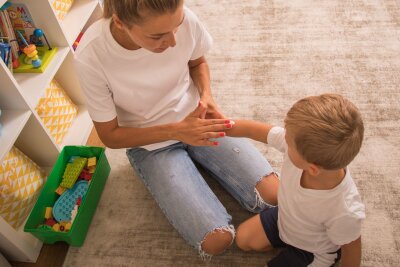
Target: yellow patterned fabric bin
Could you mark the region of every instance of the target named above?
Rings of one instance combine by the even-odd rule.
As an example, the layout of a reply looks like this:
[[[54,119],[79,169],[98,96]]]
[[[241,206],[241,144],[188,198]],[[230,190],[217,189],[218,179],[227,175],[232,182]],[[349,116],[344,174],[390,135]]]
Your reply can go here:
[[[49,130],[50,134],[55,140],[57,144],[61,144],[73,121],[77,114],[77,107],[68,96],[55,79],[53,79],[48,87],[45,92],[45,96],[40,99],[35,109],[39,116],[42,120],[46,128]]]
[[[35,202],[46,179],[45,175],[38,165],[37,165],[18,149],[15,147],[12,148],[2,161],[0,165],[0,216],[12,226],[16,229],[18,229],[28,216]]]
[[[59,20],[63,20],[66,14],[67,14],[71,7],[74,1],[75,0],[51,0],[52,6]]]

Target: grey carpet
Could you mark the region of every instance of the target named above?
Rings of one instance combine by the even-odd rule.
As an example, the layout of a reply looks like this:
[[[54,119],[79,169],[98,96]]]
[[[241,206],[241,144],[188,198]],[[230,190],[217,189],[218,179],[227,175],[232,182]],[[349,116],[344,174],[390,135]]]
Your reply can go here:
[[[212,75],[212,85],[215,97],[225,114],[234,118],[248,118],[280,125],[288,108],[299,98],[325,92],[334,92],[342,94],[357,104],[363,114],[366,127],[364,144],[360,153],[350,167],[366,206],[367,218],[363,226],[363,253],[362,266],[400,266],[400,175],[400,136],[399,132],[400,106],[400,9],[396,0],[302,0],[280,1],[249,0],[245,1],[199,1],[189,0],[186,4],[195,11],[205,24],[214,38],[215,44],[208,57]],[[168,223],[143,185],[134,175],[123,150],[107,150],[112,169],[83,248],[70,248],[64,266],[260,266],[275,253],[243,253],[233,246],[224,254],[207,263],[201,262],[196,253],[179,236]],[[251,216],[211,179],[206,179],[233,216],[235,225]],[[281,165],[281,155],[261,144],[255,144],[278,171]]]

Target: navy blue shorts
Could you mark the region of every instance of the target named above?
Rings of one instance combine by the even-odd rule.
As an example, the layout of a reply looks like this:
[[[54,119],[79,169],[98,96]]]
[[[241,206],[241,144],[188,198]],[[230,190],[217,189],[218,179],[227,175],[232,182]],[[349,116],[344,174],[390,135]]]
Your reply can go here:
[[[274,207],[263,210],[260,214],[260,217],[262,225],[269,241],[274,248],[283,248],[283,250],[274,258],[267,263],[267,267],[305,267],[311,264],[314,260],[314,254],[310,252],[297,248],[287,244],[280,239],[279,235],[279,231],[277,223],[278,219],[278,207]],[[337,261],[340,259],[340,248],[336,253],[338,254]]]

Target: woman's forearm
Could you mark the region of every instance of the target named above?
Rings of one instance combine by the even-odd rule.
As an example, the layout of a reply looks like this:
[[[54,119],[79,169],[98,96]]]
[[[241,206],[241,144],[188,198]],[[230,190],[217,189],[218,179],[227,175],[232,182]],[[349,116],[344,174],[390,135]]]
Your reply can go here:
[[[169,124],[145,128],[121,127],[118,126],[114,128],[105,130],[102,126],[98,126],[95,122],[96,129],[98,132],[100,138],[105,145],[110,148],[127,148],[132,147],[143,146],[151,144],[165,141],[170,140],[177,140],[177,134],[175,124]]]

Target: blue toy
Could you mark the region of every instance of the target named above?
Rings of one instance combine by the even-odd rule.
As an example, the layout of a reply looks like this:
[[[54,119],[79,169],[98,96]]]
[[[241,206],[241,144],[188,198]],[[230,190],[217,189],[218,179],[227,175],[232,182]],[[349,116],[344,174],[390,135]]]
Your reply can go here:
[[[53,210],[53,216],[56,221],[61,222],[67,222],[71,221],[71,213],[75,206],[79,197],[83,199],[87,191],[89,186],[87,181],[81,180],[76,183],[73,188],[70,189],[61,195],[54,205]]]
[[[49,43],[46,37],[46,36],[42,30],[43,29],[37,28],[36,28],[33,33],[33,34],[39,41],[40,42],[41,42],[40,38],[43,36],[47,44],[48,48],[48,50],[52,50],[52,48]]]

